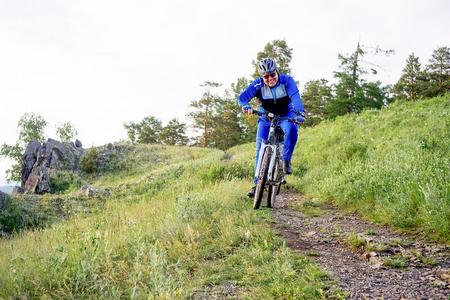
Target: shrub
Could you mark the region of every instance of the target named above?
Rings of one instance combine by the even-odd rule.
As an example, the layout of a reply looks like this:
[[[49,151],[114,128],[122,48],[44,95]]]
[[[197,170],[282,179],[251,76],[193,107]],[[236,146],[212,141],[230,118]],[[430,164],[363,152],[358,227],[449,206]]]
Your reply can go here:
[[[8,203],[4,209],[0,210],[0,232],[2,231],[8,233],[10,233],[21,230],[20,217],[20,208],[17,204],[16,202],[11,200],[12,201],[8,201]]]
[[[82,158],[80,162],[80,166],[82,171],[88,174],[92,174],[97,172],[98,168],[99,154],[98,150],[95,148],[90,148]]]
[[[55,171],[57,172],[53,172],[50,176],[50,182],[51,192],[54,193],[61,193],[74,188],[80,188],[83,184],[83,182],[79,176],[73,173],[69,172],[59,171]]]

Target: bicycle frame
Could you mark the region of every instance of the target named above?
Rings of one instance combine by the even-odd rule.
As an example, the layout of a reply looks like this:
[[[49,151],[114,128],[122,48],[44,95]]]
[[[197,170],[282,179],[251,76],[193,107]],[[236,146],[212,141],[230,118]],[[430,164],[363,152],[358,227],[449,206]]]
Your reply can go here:
[[[277,171],[275,167],[277,160],[280,160],[283,139],[280,138],[283,132],[279,126],[280,121],[284,119],[290,119],[288,118],[284,118],[268,113],[267,115],[271,121],[268,138],[267,140],[263,140],[258,156],[258,162],[257,166],[255,170],[255,176],[256,178],[260,167],[261,161],[265,151],[268,147],[272,148],[272,153],[274,153],[271,158],[269,168],[267,179],[269,184],[278,184],[282,182],[284,177],[284,173],[282,173],[281,179],[276,180],[276,171]]]

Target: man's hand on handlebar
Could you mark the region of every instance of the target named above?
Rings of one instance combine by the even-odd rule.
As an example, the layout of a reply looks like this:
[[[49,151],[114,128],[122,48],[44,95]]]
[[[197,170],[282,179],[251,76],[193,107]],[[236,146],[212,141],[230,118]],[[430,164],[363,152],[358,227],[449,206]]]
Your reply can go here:
[[[267,112],[262,106],[258,106],[258,108],[256,109],[252,108],[249,104],[242,106],[242,111],[247,114],[250,115],[254,114],[261,115],[267,114]]]
[[[255,114],[260,116],[265,115],[266,115],[270,118],[274,118],[274,114],[271,113],[267,111],[261,106],[260,106],[256,109],[252,108],[249,104],[242,106],[242,111],[247,114],[250,115]],[[305,123],[305,119],[306,119],[304,111],[299,113],[297,113],[296,117],[292,118],[285,118],[283,119],[287,119],[291,122],[293,122],[299,125],[301,125]]]
[[[254,114],[253,113],[253,108],[249,105],[248,104],[243,106],[242,107],[242,111],[247,114],[250,115]]]
[[[305,114],[303,113],[298,113],[296,117],[295,116],[296,123],[303,124],[305,121]]]

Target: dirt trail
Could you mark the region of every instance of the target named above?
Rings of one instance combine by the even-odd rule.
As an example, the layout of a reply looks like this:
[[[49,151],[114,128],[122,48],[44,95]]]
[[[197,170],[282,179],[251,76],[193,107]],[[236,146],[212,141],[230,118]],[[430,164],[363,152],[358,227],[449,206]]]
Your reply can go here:
[[[288,246],[293,249],[309,256],[317,262],[337,280],[341,288],[347,292],[349,299],[450,299],[450,247],[444,245],[428,244],[413,238],[405,234],[400,234],[385,227],[378,226],[365,221],[353,214],[347,214],[331,206],[325,205],[292,192],[286,192],[279,195],[275,208],[273,212],[277,230],[286,241]]]

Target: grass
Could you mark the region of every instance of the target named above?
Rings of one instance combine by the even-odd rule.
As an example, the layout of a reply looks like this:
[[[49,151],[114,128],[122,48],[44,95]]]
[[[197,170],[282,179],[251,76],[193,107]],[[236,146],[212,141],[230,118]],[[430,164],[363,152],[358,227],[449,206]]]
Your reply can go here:
[[[388,245],[384,244],[386,243],[378,242],[369,242],[366,247],[367,249],[367,251],[384,252],[385,251],[388,249]]]
[[[93,177],[89,179],[94,186],[111,190],[100,210],[85,213],[81,212],[63,221],[35,231],[24,231],[7,240],[0,241],[0,269],[4,271],[0,277],[0,297],[39,298],[188,298],[197,291],[209,286],[219,286],[231,281],[237,284],[239,297],[264,299],[283,298],[308,299],[343,298],[344,294],[338,290],[331,278],[306,257],[293,253],[276,234],[271,227],[271,215],[269,210],[254,211],[249,201],[244,196],[251,174],[251,164],[239,164],[239,154],[230,161],[222,160],[223,151],[183,148],[183,157],[137,173],[132,169],[109,173],[102,177]],[[175,146],[158,149],[168,157],[180,154]],[[49,199],[56,197],[73,197],[75,192],[62,195],[48,195]]]
[[[367,243],[364,237],[361,236],[355,233],[351,233],[345,238],[345,242],[349,245],[354,249],[360,249],[361,247],[365,247]]]
[[[324,214],[325,213],[322,207],[323,204],[316,200],[307,199],[309,200],[307,200],[296,202],[291,205],[293,209],[297,210],[303,213],[307,216],[312,217],[318,217]]]
[[[58,187],[60,194],[46,195],[29,211],[28,226],[15,227],[21,220],[18,215],[25,205],[21,199],[15,199],[7,213],[0,216],[0,220],[14,231],[30,228],[0,241],[0,298],[188,298],[196,291],[230,282],[237,283],[239,296],[243,298],[323,299],[345,297],[329,277],[306,257],[292,253],[271,228],[271,213],[267,210],[254,211],[244,195],[250,184],[253,171],[254,143],[230,148],[226,154],[219,150],[152,145],[122,146],[111,164],[102,168],[101,175],[90,175],[71,183],[69,176],[59,176]],[[414,103],[399,103],[380,111],[368,110],[359,115],[349,115],[300,132],[299,144],[293,159],[295,173],[288,178],[289,185],[318,201],[307,202],[299,208],[315,215],[320,214],[320,202],[328,201],[347,209],[355,211],[373,220],[408,230],[421,231],[437,240],[448,242],[450,226],[449,175],[450,153],[450,101],[448,96]],[[77,187],[84,181],[109,192],[100,198],[82,197]],[[352,233],[346,240],[354,247],[361,247],[366,241]],[[385,264],[397,267],[407,266],[403,257],[386,259]],[[49,210],[57,203],[56,219],[35,217]]]
[[[364,233],[369,236],[377,235],[376,234],[377,232],[373,229],[367,229]]]
[[[300,131],[299,144],[293,157],[293,167],[297,171],[297,176],[289,178],[289,183],[308,196],[332,202],[341,207],[358,212],[376,222],[391,224],[400,229],[420,231],[439,241],[448,242],[450,238],[450,155],[450,94],[441,97],[412,103],[395,103],[386,109],[365,111],[359,115],[350,115],[339,117],[334,121],[325,121],[315,127]]]
[[[395,268],[405,268],[407,267],[407,263],[406,259],[403,256],[399,255],[395,255],[397,256],[393,256],[383,257],[383,265],[388,267]]]
[[[424,254],[420,251],[415,249],[412,249],[408,250],[408,255],[413,257],[420,261],[423,264],[429,266],[434,266],[438,264],[438,260],[436,258],[428,256],[422,255]]]

